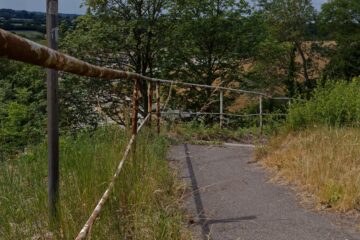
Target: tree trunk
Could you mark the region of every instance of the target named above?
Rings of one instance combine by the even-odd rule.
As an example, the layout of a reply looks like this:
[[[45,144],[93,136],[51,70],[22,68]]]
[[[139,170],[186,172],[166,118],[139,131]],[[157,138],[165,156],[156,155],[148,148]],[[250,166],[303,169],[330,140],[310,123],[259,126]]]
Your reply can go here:
[[[310,87],[310,83],[308,74],[307,61],[305,57],[305,55],[301,47],[301,44],[300,43],[296,43],[296,45],[298,52],[299,52],[302,59],[303,64],[304,78],[305,82],[305,86],[309,89]]]
[[[295,83],[294,85],[295,80],[295,76],[296,68],[295,64],[296,52],[296,47],[294,44],[289,54],[290,60],[288,70],[288,76],[286,84],[289,92],[289,97],[293,97],[295,93]]]

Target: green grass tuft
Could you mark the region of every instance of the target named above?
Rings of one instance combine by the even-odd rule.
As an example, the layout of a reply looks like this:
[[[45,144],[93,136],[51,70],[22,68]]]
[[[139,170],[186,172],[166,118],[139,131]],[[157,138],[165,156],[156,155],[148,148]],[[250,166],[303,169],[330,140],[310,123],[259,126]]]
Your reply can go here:
[[[1,211],[0,226],[0,239],[74,239],[86,221],[101,196],[107,187],[127,144],[128,138],[124,131],[114,127],[108,127],[97,130],[93,135],[85,132],[75,137],[65,137],[61,139],[61,153],[60,214],[58,227],[51,231],[48,223],[47,200],[47,164],[46,143],[32,149],[18,158],[0,163],[0,207]],[[179,198],[180,188],[173,173],[172,174],[165,159],[168,146],[167,139],[144,129],[137,141],[137,150],[135,156],[128,159],[112,193],[100,216],[94,225],[91,234],[92,239],[191,239],[183,227],[184,216],[180,207]]]

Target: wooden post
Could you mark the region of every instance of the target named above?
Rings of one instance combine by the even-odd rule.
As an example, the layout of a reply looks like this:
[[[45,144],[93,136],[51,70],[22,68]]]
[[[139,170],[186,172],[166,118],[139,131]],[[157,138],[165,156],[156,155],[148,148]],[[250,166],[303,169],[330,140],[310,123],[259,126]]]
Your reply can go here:
[[[158,80],[156,83],[156,107],[157,123],[157,133],[160,134],[160,119],[161,115],[160,100],[160,83]]]
[[[259,112],[260,116],[260,132],[262,135],[263,131],[263,111],[262,98],[263,100],[262,96],[260,96],[259,101],[259,110],[260,114]]]
[[[223,111],[223,90],[220,90],[220,128],[223,128],[223,118],[224,120]]]
[[[49,214],[51,219],[56,219],[57,215],[59,180],[59,142],[58,105],[58,75],[57,71],[48,69],[47,72],[47,101],[48,123],[48,187],[48,194]],[[48,47],[57,50],[58,32],[58,0],[47,0],[46,3],[46,21],[47,37]]]
[[[152,114],[152,99],[153,93],[152,82],[150,81],[148,81],[148,91],[147,89],[148,95],[148,114],[150,114],[148,121],[149,128],[150,126],[151,128]]]

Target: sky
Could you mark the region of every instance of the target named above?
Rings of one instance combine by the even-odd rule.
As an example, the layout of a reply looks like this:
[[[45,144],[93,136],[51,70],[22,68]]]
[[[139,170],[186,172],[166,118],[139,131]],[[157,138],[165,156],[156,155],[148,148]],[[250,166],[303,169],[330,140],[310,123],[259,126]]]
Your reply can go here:
[[[320,9],[322,4],[328,1],[326,0],[312,0],[315,8],[319,10]]]
[[[45,12],[46,10],[46,0],[0,0],[0,9],[3,8],[18,10],[36,11]],[[59,11],[60,13],[79,14],[84,14],[86,10],[86,9],[82,8],[81,10],[80,6],[83,1],[84,0],[59,0]]]
[[[46,0],[0,0],[0,9],[2,8],[6,8],[18,10],[37,11],[45,12],[45,10]],[[86,10],[84,8],[80,8],[80,6],[83,1],[84,0],[59,0],[59,12],[64,13],[69,13],[84,14]],[[321,4],[327,1],[328,0],[313,0],[314,6],[318,9],[320,9]]]

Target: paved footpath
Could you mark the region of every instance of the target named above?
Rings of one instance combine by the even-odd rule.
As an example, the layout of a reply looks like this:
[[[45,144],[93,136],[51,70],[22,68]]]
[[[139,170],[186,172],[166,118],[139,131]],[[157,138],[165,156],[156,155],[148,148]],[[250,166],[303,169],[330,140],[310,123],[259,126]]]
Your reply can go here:
[[[228,240],[360,240],[360,234],[347,227],[339,227],[338,218],[328,213],[317,213],[301,207],[295,194],[287,187],[274,184],[268,182],[269,177],[268,173],[256,164],[251,164],[253,148],[249,146],[202,146],[185,144],[172,147],[169,154],[169,159],[179,162],[182,176],[189,185],[190,190],[186,205],[193,217],[192,226],[198,239]]]

